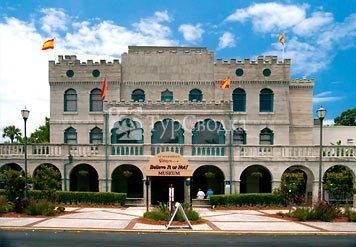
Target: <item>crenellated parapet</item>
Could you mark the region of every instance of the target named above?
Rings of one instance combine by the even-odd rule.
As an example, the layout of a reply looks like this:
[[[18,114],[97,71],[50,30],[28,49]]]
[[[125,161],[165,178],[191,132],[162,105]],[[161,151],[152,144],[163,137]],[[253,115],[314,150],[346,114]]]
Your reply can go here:
[[[118,59],[114,59],[113,61],[100,60],[100,61],[87,60],[86,62],[78,60],[76,55],[64,55],[66,56],[59,55],[57,62],[53,61],[49,61],[49,82],[102,82],[105,76],[109,81],[121,81],[121,65]]]
[[[245,81],[263,81],[290,80],[290,70],[291,60],[289,59],[278,60],[278,56],[258,56],[256,60],[246,59],[241,60],[235,59],[225,60],[221,59],[217,59],[214,63],[214,77],[216,80],[220,80],[228,75],[232,80]]]
[[[302,87],[313,88],[314,86],[314,79],[294,79],[290,81],[290,87]]]

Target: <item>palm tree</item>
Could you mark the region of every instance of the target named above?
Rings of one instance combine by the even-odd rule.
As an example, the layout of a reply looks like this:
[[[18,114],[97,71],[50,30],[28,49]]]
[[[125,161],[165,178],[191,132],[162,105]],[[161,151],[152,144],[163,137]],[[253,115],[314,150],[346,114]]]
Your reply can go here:
[[[14,139],[18,139],[20,138],[22,134],[19,128],[18,128],[13,125],[9,125],[11,126],[4,127],[3,132],[2,138],[3,136],[3,138],[8,137],[10,138],[11,143],[13,143]]]

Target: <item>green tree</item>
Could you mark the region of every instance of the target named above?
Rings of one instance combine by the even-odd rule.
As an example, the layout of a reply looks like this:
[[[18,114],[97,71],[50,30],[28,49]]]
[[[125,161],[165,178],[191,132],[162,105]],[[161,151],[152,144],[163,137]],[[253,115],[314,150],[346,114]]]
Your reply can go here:
[[[353,193],[353,178],[351,170],[345,167],[341,166],[336,166],[332,168],[327,172],[326,172],[324,180],[323,188],[328,191],[331,196],[337,200],[338,200],[351,197]]]
[[[341,113],[340,116],[339,116],[334,119],[335,125],[352,126],[356,126],[356,107],[347,110]]]
[[[45,120],[45,124],[38,127],[30,136],[28,140],[29,143],[49,143],[50,139],[50,130],[49,121],[50,119],[46,117]]]
[[[283,196],[290,206],[294,203],[301,203],[304,199],[306,183],[302,172],[285,172],[282,177],[281,184],[281,192]]]
[[[17,140],[21,139],[21,134],[22,136],[20,129],[13,125],[9,125],[11,126],[4,127],[3,132],[3,133],[2,137],[4,138],[8,137],[10,140],[12,144],[15,139]]]
[[[44,165],[43,165],[38,169],[37,169],[35,174],[34,175],[32,180],[33,180],[34,189],[39,190],[41,190],[43,197],[51,201],[55,201],[55,193],[56,191],[61,189],[61,175],[59,171],[50,166]]]

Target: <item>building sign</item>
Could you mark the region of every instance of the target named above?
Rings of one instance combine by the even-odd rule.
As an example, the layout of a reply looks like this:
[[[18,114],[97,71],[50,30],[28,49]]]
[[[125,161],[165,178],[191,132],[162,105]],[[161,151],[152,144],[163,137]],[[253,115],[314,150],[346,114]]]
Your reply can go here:
[[[152,156],[146,165],[145,172],[146,176],[174,176],[191,177],[193,172],[191,166],[185,158],[178,154],[173,152],[162,152],[153,157]]]

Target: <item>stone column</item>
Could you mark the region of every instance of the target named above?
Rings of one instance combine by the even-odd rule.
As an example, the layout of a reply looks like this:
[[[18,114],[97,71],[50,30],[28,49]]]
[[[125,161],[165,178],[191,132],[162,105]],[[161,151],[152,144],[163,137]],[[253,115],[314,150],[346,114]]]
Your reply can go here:
[[[184,185],[184,203],[189,203],[189,205],[191,201],[190,188],[191,178],[185,178]]]
[[[108,178],[108,192],[112,192],[111,188],[112,184],[112,179],[110,178]],[[106,188],[106,183],[105,185],[105,190]]]
[[[318,202],[318,193],[319,181],[317,180],[315,181],[313,181],[313,185],[312,196],[312,203],[314,204]]]
[[[98,180],[99,188],[99,192],[106,192],[106,180],[105,178],[101,178],[99,179]]]
[[[281,182],[280,180],[273,180],[272,183],[272,192],[276,189],[280,188]]]
[[[240,182],[242,181],[238,180],[233,182],[235,182],[235,192],[236,194],[240,194]]]
[[[230,193],[230,188],[231,184],[230,186],[230,180],[225,180],[224,183],[224,193],[225,195],[229,195]]]

